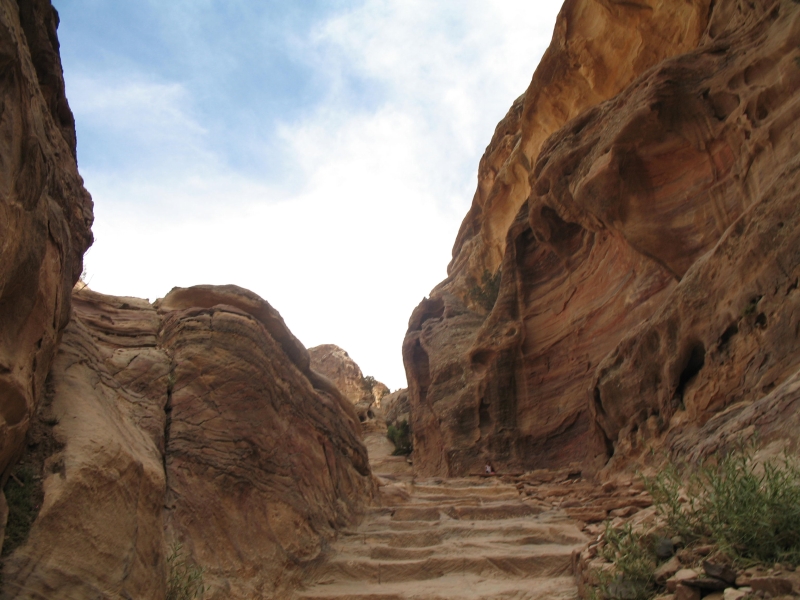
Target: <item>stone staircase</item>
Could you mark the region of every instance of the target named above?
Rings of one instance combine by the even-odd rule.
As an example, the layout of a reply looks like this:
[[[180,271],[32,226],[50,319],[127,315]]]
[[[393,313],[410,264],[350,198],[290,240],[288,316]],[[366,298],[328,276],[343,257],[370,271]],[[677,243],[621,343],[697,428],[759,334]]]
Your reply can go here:
[[[295,599],[340,600],[408,600],[577,599],[577,590],[572,573],[572,550],[585,546],[586,538],[575,521],[570,520],[560,511],[545,511],[541,506],[525,501],[513,484],[503,483],[497,478],[431,479],[411,479],[410,474],[398,473],[397,460],[384,463],[375,456],[374,464],[393,464],[393,472],[383,479],[383,507],[371,509],[358,527],[342,532],[327,560],[309,573],[304,589],[296,593]]]

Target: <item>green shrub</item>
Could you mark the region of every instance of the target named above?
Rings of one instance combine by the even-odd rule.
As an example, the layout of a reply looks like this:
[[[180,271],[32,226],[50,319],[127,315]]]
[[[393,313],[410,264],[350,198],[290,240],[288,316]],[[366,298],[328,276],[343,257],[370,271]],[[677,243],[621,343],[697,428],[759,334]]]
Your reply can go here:
[[[412,451],[411,432],[410,427],[407,421],[404,420],[399,422],[397,426],[389,425],[387,431],[387,438],[394,444],[395,448],[393,455],[409,455]]]
[[[167,559],[167,589],[166,600],[191,600],[203,597],[205,587],[203,583],[204,569],[188,562],[184,554],[180,543],[176,543],[171,546]]]
[[[468,292],[470,298],[476,303],[486,310],[491,311],[495,304],[499,294],[501,275],[500,269],[495,274],[491,274],[487,269],[483,271],[481,284],[479,284],[472,278],[471,280],[472,284]]]
[[[36,486],[41,484],[35,480],[33,467],[26,465],[17,467],[14,472],[14,476],[9,479],[4,489],[8,507],[8,517],[2,551],[2,556],[7,556],[26,541],[33,523],[38,513]]]
[[[363,390],[368,393],[372,393],[372,391],[377,382],[374,376],[366,376],[362,377],[361,384]]]
[[[631,600],[646,600],[652,596],[656,590],[654,573],[657,565],[657,560],[649,539],[632,531],[630,524],[618,529],[611,528],[607,522],[604,539],[605,543],[602,552],[603,558],[615,565],[612,571],[598,573],[602,598],[625,598]]]
[[[669,537],[680,536],[686,545],[712,543],[739,564],[773,563],[782,562],[800,564],[800,470],[785,454],[782,459],[756,464],[753,447],[745,449],[741,448],[725,456],[714,465],[710,462],[693,467],[678,467],[673,463],[663,467],[655,478],[644,478],[646,487],[653,497],[656,508],[666,521],[665,534]],[[629,525],[621,529],[612,529],[607,525],[602,557],[613,564],[613,570],[596,572],[599,588],[590,592],[593,598],[628,598],[635,600],[651,598],[658,590],[652,575],[657,567],[653,537],[634,533]]]
[[[669,526],[688,541],[708,539],[733,558],[741,562],[800,562],[800,469],[785,456],[780,460],[770,460],[761,465],[755,464],[752,448],[747,450],[740,449],[722,458],[717,465],[705,464],[681,473],[675,467],[665,470],[657,477],[645,482],[660,511],[666,516]],[[680,503],[681,488],[685,489],[688,501]]]

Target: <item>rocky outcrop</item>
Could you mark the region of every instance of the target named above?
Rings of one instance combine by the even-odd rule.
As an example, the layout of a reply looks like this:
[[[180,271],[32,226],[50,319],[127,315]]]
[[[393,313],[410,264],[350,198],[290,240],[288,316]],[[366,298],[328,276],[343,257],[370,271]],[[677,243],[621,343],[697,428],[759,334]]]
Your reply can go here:
[[[410,421],[410,406],[408,388],[403,388],[384,397],[381,408],[383,417],[387,425],[391,424],[396,426],[402,421]]]
[[[353,521],[373,495],[373,482],[352,407],[328,381],[310,371],[308,354],[272,307],[256,295],[235,286],[177,288],[154,306],[137,299],[106,296],[87,290],[75,291],[73,319],[67,328],[52,371],[42,415],[51,425],[60,449],[44,463],[44,501],[27,542],[5,560],[5,597],[14,598],[121,598],[156,598],[164,596],[166,583],[165,555],[180,542],[187,559],[205,569],[206,598],[280,597],[305,567],[318,559],[337,528]]]
[[[330,379],[347,399],[354,405],[362,401],[373,401],[370,389],[365,385],[363,373],[358,365],[345,350],[333,344],[325,344],[308,349],[312,369]]]
[[[311,368],[331,380],[347,399],[355,405],[363,404],[368,407],[374,404],[379,407],[382,399],[389,391],[385,384],[370,377],[365,377],[357,363],[353,360],[345,350],[333,344],[325,344],[308,349],[311,360]]]
[[[46,377],[62,331],[70,318],[70,290],[81,274],[83,254],[91,243],[92,201],[77,170],[73,118],[66,100],[56,34],[58,15],[48,0],[1,0],[0,5],[0,99],[0,252],[2,256],[0,263],[0,473],[6,481],[9,467],[20,457],[30,422],[44,393]]]
[[[561,12],[554,39],[527,93],[500,126],[481,163],[478,194],[457,241],[449,277],[413,312],[404,346],[412,410],[415,468],[422,474],[463,474],[492,459],[496,467],[509,470],[564,466],[578,461],[587,472],[601,468],[611,455],[629,455],[645,438],[669,440],[673,449],[695,447],[699,441],[690,434],[730,405],[747,406],[779,386],[797,370],[794,294],[799,247],[794,233],[798,115],[800,9],[794,1],[745,4],[730,0],[707,3],[639,3],[567,2]],[[643,33],[640,44],[607,41]],[[495,269],[501,274],[495,295],[490,286]],[[584,21],[593,6],[605,17]],[[602,90],[589,95],[590,82],[603,82]],[[503,204],[513,208],[495,217],[492,209]],[[589,54],[573,51],[582,46],[595,48]],[[635,17],[636,27],[622,25]]]

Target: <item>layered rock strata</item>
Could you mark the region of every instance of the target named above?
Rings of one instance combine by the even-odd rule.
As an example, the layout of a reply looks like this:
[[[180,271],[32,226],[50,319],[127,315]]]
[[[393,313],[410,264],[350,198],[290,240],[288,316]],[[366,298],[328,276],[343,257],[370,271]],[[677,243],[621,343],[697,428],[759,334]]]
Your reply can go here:
[[[625,455],[642,446],[642,438],[668,440],[673,449],[696,447],[698,440],[689,434],[731,405],[746,407],[785,382],[797,369],[794,290],[799,252],[795,233],[796,175],[800,26],[800,8],[794,1],[743,3],[726,0],[713,3],[639,3],[566,2],[551,45],[529,89],[500,126],[481,163],[478,193],[455,247],[451,275],[413,313],[403,348],[412,408],[416,470],[425,474],[463,474],[477,469],[488,458],[508,470],[563,466],[577,460],[587,472],[601,468],[612,454]],[[612,43],[615,34],[597,35],[611,21],[623,37],[647,30],[639,44]],[[602,82],[604,91],[591,95],[570,85],[573,80]],[[501,273],[495,297],[482,270]],[[605,53],[570,54],[572,48],[605,45]],[[516,216],[492,214],[502,197]],[[606,19],[584,20],[593,5]],[[493,230],[500,250],[491,250],[486,231]],[[603,70],[591,56],[604,55]],[[621,26],[635,16],[637,28]],[[531,143],[543,131],[551,137]]]
[[[10,465],[20,457],[31,419],[43,395],[46,377],[60,336],[70,317],[70,296],[72,287],[81,275],[83,254],[91,243],[92,201],[77,170],[74,121],[66,99],[56,33],[59,17],[48,0],[1,0],[0,5],[0,107],[0,283],[0,472],[4,482]]]
[[[308,354],[268,303],[242,288],[202,286],[174,290],[154,306],[143,300],[105,296],[86,290],[75,292],[73,319],[66,331],[52,371],[45,410],[61,449],[47,460],[44,471],[44,501],[27,542],[5,561],[5,598],[156,598],[164,596],[167,573],[165,555],[180,542],[187,561],[205,569],[206,598],[282,597],[305,566],[318,559],[337,528],[352,523],[373,494],[373,483],[352,405],[341,396],[331,382],[310,370]]]

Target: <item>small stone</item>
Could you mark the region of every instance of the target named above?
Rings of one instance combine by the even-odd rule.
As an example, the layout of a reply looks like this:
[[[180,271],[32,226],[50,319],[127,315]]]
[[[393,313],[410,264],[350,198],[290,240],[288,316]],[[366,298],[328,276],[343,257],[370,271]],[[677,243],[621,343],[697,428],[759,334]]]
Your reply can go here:
[[[675,552],[675,546],[672,540],[668,538],[662,537],[657,540],[655,544],[655,553],[658,558],[663,560],[669,558],[673,556]]]
[[[749,582],[749,586],[756,591],[762,591],[772,596],[784,595],[792,593],[793,586],[791,581],[787,579],[779,577],[752,577]]]
[[[678,558],[673,556],[670,560],[666,562],[657,568],[654,573],[654,578],[657,583],[662,583],[677,573],[682,567],[682,566]]]
[[[740,600],[746,597],[749,592],[749,588],[742,588],[738,589],[734,588],[727,588],[723,593],[723,600]]]
[[[683,584],[678,584],[675,591],[675,600],[700,600],[702,596],[700,590]]]
[[[703,597],[704,599],[705,600],[724,600],[724,592],[722,591],[716,591],[718,592],[713,592]]]
[[[698,576],[697,572],[691,569],[680,569],[671,578],[667,579],[666,584],[667,590],[670,592],[675,592],[678,584],[684,581],[697,578]]]
[[[721,580],[728,584],[728,586],[732,585],[736,582],[737,574],[733,569],[726,565],[714,563],[709,561],[704,561],[703,566],[705,573],[710,577],[716,578]]]
[[[611,510],[609,513],[611,517],[629,517],[637,513],[640,509],[634,506],[629,506],[629,507]]]
[[[715,550],[715,546],[710,544],[706,544],[704,545],[696,546],[693,550],[695,553],[701,556],[706,556]]]
[[[719,579],[711,577],[703,578],[698,578],[686,580],[682,583],[701,590],[710,591],[723,591],[728,585],[727,583]]]

